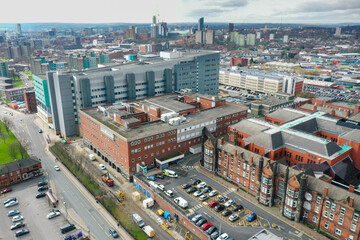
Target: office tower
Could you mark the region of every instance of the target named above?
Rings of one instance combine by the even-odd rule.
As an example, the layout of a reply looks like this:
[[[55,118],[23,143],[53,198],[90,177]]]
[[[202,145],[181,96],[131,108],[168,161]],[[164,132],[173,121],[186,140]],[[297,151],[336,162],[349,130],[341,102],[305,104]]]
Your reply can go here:
[[[231,37],[230,41],[235,43],[236,44],[241,46],[245,46],[245,35],[243,34],[238,33],[240,32],[232,32],[230,37]]]
[[[85,28],[84,31],[85,35],[93,35],[93,28]]]
[[[274,34],[272,32],[269,36],[269,41],[273,41],[274,39]]]
[[[153,16],[152,20],[151,29],[151,38],[158,38],[159,28],[159,27],[156,20],[156,16]]]
[[[203,42],[203,31],[197,30],[196,33],[195,38],[195,42],[198,43],[202,44]]]
[[[30,46],[21,45],[20,47],[21,55],[22,56],[30,56],[32,55],[32,51]]]
[[[256,32],[256,39],[261,39],[261,32],[259,31],[260,32]]]
[[[126,30],[126,38],[129,39],[135,39],[135,26],[129,26],[129,29]]]
[[[167,23],[165,22],[160,23],[158,24],[159,28],[159,36],[163,38],[167,37],[168,36],[168,32]]]
[[[206,30],[205,35],[205,40],[206,44],[214,44],[214,40],[215,34],[214,30]]]
[[[341,27],[337,27],[336,29],[335,36],[340,36],[341,34]]]
[[[228,32],[233,32],[234,28],[234,23],[229,23],[228,30]]]
[[[289,39],[288,41],[288,35],[284,35],[283,38],[283,43],[288,43]]]
[[[9,77],[9,73],[8,62],[6,61],[1,61],[0,59],[0,77]]]
[[[201,17],[198,21],[198,30],[200,31],[204,30],[204,17]]]
[[[22,33],[22,31],[21,24],[16,24],[16,33],[21,35]]]
[[[81,42],[81,38],[80,37],[76,37],[75,39],[75,43],[76,47],[81,48],[82,48]]]
[[[255,36],[256,38],[255,34],[247,34],[247,40],[246,44],[249,45],[254,46],[255,44]]]

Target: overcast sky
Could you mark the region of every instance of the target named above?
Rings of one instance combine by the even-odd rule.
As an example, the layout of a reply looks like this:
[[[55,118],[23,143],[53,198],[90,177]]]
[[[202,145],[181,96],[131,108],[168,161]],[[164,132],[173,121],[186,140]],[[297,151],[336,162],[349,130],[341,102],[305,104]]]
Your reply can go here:
[[[205,22],[221,22],[254,23],[270,22],[277,23],[335,23],[354,22],[360,23],[360,0],[96,0],[62,0],[58,1],[40,0],[5,0],[1,2],[0,19],[1,23],[51,22],[93,23],[114,22],[150,23],[152,15],[159,14],[160,21],[173,22],[195,22],[200,17],[205,17]]]

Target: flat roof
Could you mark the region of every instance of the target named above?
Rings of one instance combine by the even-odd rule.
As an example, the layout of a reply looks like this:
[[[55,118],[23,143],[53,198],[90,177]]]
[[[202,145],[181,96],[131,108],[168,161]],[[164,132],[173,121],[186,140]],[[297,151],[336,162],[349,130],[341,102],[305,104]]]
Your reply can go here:
[[[197,108],[196,107],[189,104],[174,100],[174,95],[164,95],[154,98],[150,98],[140,102],[141,103],[146,102],[144,103],[149,103],[150,105],[154,105],[163,109],[167,109],[168,111],[172,111],[178,113],[182,111],[193,109]]]

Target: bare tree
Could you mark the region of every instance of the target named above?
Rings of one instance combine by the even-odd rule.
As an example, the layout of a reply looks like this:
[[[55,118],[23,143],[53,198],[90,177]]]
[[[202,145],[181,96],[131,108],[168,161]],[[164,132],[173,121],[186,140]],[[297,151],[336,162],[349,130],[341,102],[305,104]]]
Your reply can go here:
[[[23,159],[27,157],[28,155],[25,147],[18,141],[17,144],[18,150],[21,156],[21,159]]]
[[[11,142],[13,143],[9,144],[8,149],[8,153],[11,158],[16,159],[18,152],[19,151],[18,146],[16,142]]]

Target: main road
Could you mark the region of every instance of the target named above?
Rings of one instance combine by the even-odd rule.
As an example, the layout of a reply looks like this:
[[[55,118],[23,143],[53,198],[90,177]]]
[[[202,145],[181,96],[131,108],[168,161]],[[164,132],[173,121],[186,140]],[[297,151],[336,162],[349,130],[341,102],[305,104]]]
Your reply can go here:
[[[16,111],[10,110],[2,105],[0,105],[0,116],[11,119],[12,125],[11,129],[18,139],[26,142],[30,150],[30,154],[37,157],[41,160],[43,168],[46,170],[49,180],[55,184],[56,193],[59,199],[64,202],[68,213],[75,212],[86,226],[82,226],[86,232],[86,227],[90,232],[92,237],[99,240],[108,239],[112,239],[109,233],[110,224],[107,219],[98,209],[90,200],[88,195],[82,193],[73,181],[69,179],[69,176],[62,171],[55,171],[54,166],[56,164],[53,158],[46,148],[48,147],[43,135],[38,132],[39,128],[35,125],[34,120],[38,117],[35,115],[25,115]],[[9,116],[9,112],[13,112],[13,116]],[[117,229],[121,231],[125,229]]]

